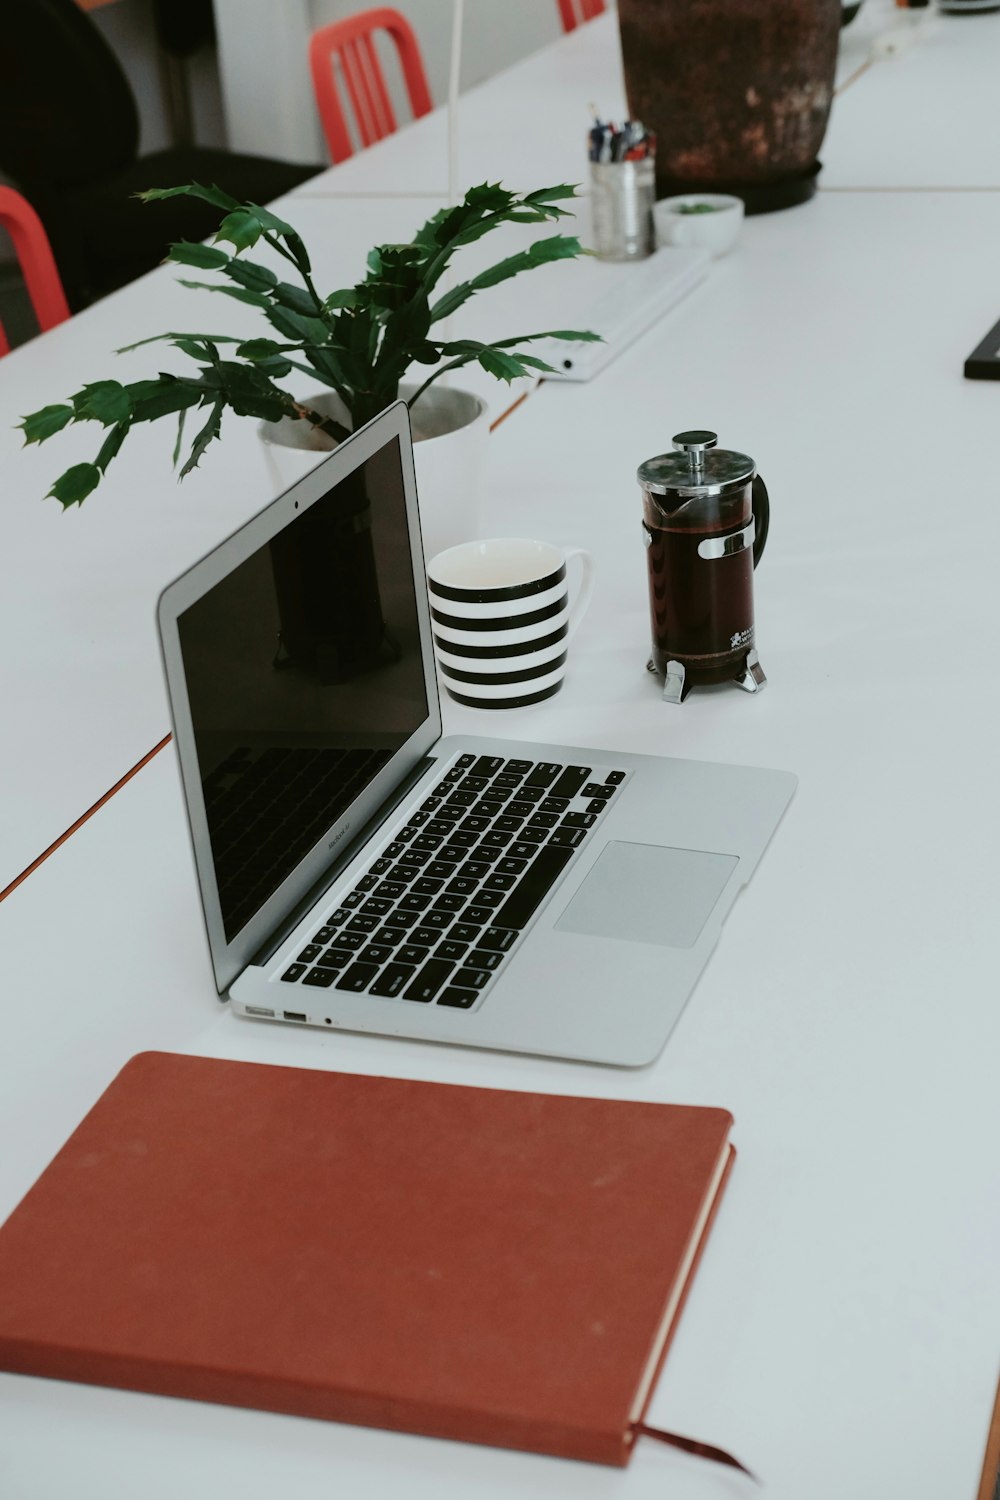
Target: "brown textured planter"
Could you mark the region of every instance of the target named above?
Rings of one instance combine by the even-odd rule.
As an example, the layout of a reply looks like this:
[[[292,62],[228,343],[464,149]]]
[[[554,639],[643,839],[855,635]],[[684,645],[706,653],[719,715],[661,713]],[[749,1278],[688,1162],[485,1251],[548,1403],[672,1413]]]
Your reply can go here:
[[[729,192],[742,196],[750,213],[788,206],[812,196],[819,167],[818,152],[826,129],[832,98],[842,11],[842,0],[617,0],[630,115],[657,133],[657,197],[691,191]]]

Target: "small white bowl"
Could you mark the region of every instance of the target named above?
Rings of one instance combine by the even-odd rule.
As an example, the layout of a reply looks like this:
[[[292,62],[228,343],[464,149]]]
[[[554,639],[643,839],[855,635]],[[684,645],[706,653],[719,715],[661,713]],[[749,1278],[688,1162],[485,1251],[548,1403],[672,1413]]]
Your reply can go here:
[[[725,194],[689,193],[660,200],[654,205],[653,216],[658,246],[695,246],[708,249],[714,258],[724,255],[733,247],[739,236],[744,215],[743,199]],[[690,212],[691,207],[701,206],[712,211]]]

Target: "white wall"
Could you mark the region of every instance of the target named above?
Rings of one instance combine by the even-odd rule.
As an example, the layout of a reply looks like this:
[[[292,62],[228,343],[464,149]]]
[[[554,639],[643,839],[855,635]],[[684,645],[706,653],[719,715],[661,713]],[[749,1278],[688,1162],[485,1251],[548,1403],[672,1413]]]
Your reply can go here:
[[[224,105],[230,145],[235,149],[253,151],[305,161],[327,159],[315,112],[307,61],[308,37],[315,28],[363,8],[364,0],[260,0],[215,0]],[[465,0],[461,85],[464,91],[562,34],[556,0]],[[447,92],[453,0],[392,0],[416,30],[434,103],[444,102]]]

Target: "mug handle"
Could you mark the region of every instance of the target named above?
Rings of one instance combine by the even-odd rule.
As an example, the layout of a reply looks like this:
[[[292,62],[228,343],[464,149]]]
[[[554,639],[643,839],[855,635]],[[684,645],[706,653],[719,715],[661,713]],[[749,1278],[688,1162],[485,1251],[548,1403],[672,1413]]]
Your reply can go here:
[[[582,620],[592,598],[594,578],[593,560],[590,553],[580,548],[571,548],[564,551],[564,561],[567,566],[572,558],[579,558],[581,566],[581,576],[578,592],[569,613],[566,641],[571,639]]]
[[[761,477],[757,475],[753,481],[751,494],[752,510],[755,526],[755,539],[753,547],[753,567],[757,567],[766,542],[769,528],[769,499],[767,489]]]

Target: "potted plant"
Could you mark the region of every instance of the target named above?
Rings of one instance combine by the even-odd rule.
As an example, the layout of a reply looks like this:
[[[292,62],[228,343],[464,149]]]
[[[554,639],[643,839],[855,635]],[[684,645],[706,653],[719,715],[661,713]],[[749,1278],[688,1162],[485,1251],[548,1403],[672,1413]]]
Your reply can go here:
[[[219,435],[226,410],[267,423],[273,439],[310,447],[297,436],[305,433],[332,447],[404,393],[419,440],[421,410],[431,408],[430,436],[438,436],[450,421],[433,387],[443,374],[476,363],[502,381],[552,367],[521,347],[539,339],[595,339],[595,334],[565,329],[518,335],[489,342],[441,337],[444,321],[476,293],[544,263],[586,254],[576,237],[552,234],[446,291],[441,280],[455,252],[506,223],[536,223],[567,216],[559,201],[575,197],[575,187],[563,184],[519,196],[494,183],[472,188],[460,204],[435,213],[406,244],[376,246],[369,254],[366,276],[354,286],[323,295],[315,286],[307,248],[293,226],[259,205],[241,203],[216,188],[192,184],[142,193],[145,201],[185,194],[213,203],[224,214],[213,244],[179,242],[170,247],[169,259],[182,266],[218,274],[217,282],[183,281],[182,285],[218,291],[258,309],[278,337],[242,337],[169,332],[126,347],[164,340],[194,363],[194,370],[128,383],[105,379],[85,386],[65,403],[48,406],[24,418],[25,442],[43,442],[72,423],[96,420],[107,432],[93,462],[74,465],[58,478],[49,492],[66,508],[82,503],[94,490],[134,426],[173,415],[179,424],[173,462],[181,460],[188,412],[203,417],[179,472],[183,479]],[[278,383],[294,371],[305,372],[325,388],[322,399],[298,399]],[[283,281],[270,267],[248,259],[245,253],[261,241],[291,265],[295,280]],[[479,399],[457,392],[461,424],[482,415]],[[416,365],[424,377],[404,387],[404,376]],[[433,510],[435,495],[425,495],[425,509]]]

